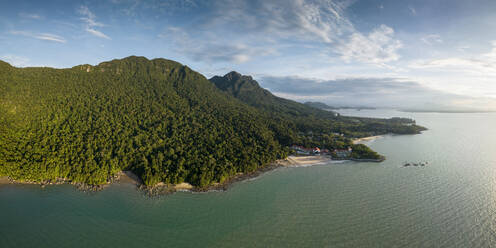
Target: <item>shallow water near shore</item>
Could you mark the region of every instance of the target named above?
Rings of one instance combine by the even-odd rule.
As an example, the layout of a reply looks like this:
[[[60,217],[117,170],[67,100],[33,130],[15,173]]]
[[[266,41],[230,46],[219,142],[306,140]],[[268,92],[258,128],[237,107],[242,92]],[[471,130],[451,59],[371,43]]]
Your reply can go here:
[[[71,185],[48,186],[44,189],[34,185],[0,185],[0,247],[306,247],[488,247],[496,245],[496,153],[494,149],[496,142],[496,113],[454,114],[426,113],[407,113],[379,110],[346,111],[342,114],[385,117],[399,116],[416,118],[418,124],[426,126],[429,130],[420,135],[390,135],[365,143],[388,158],[383,163],[364,163],[352,162],[325,164],[306,167],[282,167],[264,174],[253,180],[236,183],[225,192],[194,193],[182,192],[162,197],[150,198],[139,192],[130,184],[111,185],[103,191],[89,194],[75,190]],[[402,167],[403,162],[418,162],[429,161],[426,167]]]

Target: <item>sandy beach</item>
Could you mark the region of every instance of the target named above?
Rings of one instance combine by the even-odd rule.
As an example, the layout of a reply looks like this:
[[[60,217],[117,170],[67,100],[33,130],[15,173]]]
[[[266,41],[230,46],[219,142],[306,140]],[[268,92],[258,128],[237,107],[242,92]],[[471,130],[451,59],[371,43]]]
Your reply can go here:
[[[130,171],[122,171],[117,174],[117,178],[116,182],[121,183],[126,183],[138,185],[142,184],[142,182],[140,178],[132,172]]]
[[[130,171],[122,171],[117,174],[118,178],[115,182],[121,184],[125,184],[142,185],[143,184],[140,178],[132,172]],[[178,190],[190,190],[194,188],[191,184],[183,182],[184,183],[177,184],[172,186],[173,189]],[[161,182],[156,185],[158,187],[170,187],[164,183]]]
[[[189,190],[193,189],[193,186],[191,184],[183,182],[184,183],[176,184],[174,187],[175,190]]]
[[[0,177],[0,185],[5,184],[9,184],[10,183],[10,179],[9,181],[8,177],[4,176],[6,177]]]
[[[285,160],[284,161],[288,164],[281,164],[284,166],[306,166],[315,164],[319,164],[326,163],[331,161],[331,157],[327,156],[290,156]]]
[[[380,136],[372,136],[366,137],[355,139],[353,140],[353,144],[357,144],[368,141],[374,140],[380,138],[384,137],[382,136],[378,135]]]

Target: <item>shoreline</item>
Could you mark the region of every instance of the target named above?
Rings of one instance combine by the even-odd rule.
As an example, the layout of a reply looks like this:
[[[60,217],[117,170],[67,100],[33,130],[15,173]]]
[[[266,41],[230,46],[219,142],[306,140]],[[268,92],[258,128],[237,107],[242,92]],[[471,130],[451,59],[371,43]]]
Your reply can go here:
[[[385,137],[382,135],[377,135],[375,136],[371,136],[359,138],[353,139],[352,142],[353,144],[357,144],[368,141],[372,141],[377,139]]]
[[[0,179],[0,185],[6,184],[10,184],[10,181],[7,176],[1,176]]]
[[[204,187],[196,187],[188,183],[183,182],[183,183],[175,185],[168,185],[163,183],[159,183],[153,186],[137,185],[138,189],[143,191],[150,196],[154,196],[165,195],[181,191],[197,193],[202,193],[216,191],[226,191],[233,185],[236,183],[245,181],[256,178],[268,172],[281,167],[303,167],[320,164],[329,163],[332,161],[331,157],[325,156],[289,156],[285,159],[280,159],[259,168],[255,171],[248,173],[240,173],[227,180],[222,183],[218,183]]]
[[[277,160],[264,166],[259,168],[255,171],[248,173],[240,173],[222,183],[213,184],[202,188],[194,186],[186,182],[174,185],[161,182],[153,186],[148,186],[144,185],[140,178],[131,171],[123,171],[119,172],[113,177],[109,183],[100,185],[89,185],[82,183],[77,183],[62,179],[58,179],[54,182],[49,181],[41,182],[25,182],[13,180],[6,176],[0,178],[0,185],[37,185],[43,188],[48,185],[72,184],[75,188],[84,192],[94,192],[102,190],[107,187],[112,185],[129,184],[136,186],[137,189],[151,196],[165,195],[181,191],[196,192],[225,191],[235,183],[244,181],[255,178],[265,173],[281,167],[304,167],[313,165],[329,163],[332,161],[331,157],[325,156],[295,156],[291,155],[284,159]]]
[[[329,156],[324,155],[310,156],[298,156],[290,155],[292,156],[287,156],[289,157],[285,159],[289,164],[284,166],[291,167],[299,167],[308,166],[326,163],[333,161],[335,161]]]

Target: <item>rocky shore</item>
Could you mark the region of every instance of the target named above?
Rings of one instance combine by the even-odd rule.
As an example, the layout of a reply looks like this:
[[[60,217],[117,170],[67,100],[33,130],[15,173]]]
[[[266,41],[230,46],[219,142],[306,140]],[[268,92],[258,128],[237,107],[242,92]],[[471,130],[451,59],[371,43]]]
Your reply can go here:
[[[152,197],[171,194],[180,191],[197,192],[226,191],[234,184],[243,181],[255,178],[269,171],[271,171],[280,167],[288,167],[307,166],[309,165],[330,162],[331,158],[327,156],[289,156],[288,158],[275,161],[252,172],[248,173],[241,173],[221,183],[210,185],[206,187],[195,187],[188,183],[172,184],[159,183],[153,186],[148,186],[143,184],[136,175],[129,171],[120,173],[119,176],[118,182],[123,183],[131,183],[136,185],[138,189],[147,195]]]
[[[276,161],[260,168],[253,172],[247,173],[241,173],[227,180],[222,183],[213,184],[206,187],[195,187],[187,183],[182,183],[177,185],[160,183],[156,185],[152,186],[147,186],[143,184],[137,185],[138,189],[142,191],[146,194],[150,196],[157,196],[171,194],[179,191],[200,192],[222,191],[226,191],[231,186],[235,183],[258,177],[259,176],[267,172],[283,166],[293,166],[298,165],[289,158]]]
[[[23,181],[13,179],[9,177],[1,177],[0,180],[0,185],[4,184],[31,185],[38,185],[42,188],[45,188],[47,186],[54,185],[69,184],[74,185],[74,187],[78,190],[85,192],[94,192],[102,190],[107,186],[110,184],[94,185],[86,184],[84,183],[74,182],[70,180],[62,178],[58,178],[54,180],[45,180],[40,182],[34,181],[27,181],[23,180]]]
[[[235,183],[258,177],[259,176],[269,171],[282,167],[308,166],[309,165],[330,162],[332,158],[325,156],[289,156],[288,158],[275,161],[252,172],[248,173],[241,173],[221,183],[214,184],[206,187],[195,187],[188,183],[172,184],[159,183],[153,186],[148,186],[144,185],[140,178],[131,171],[121,171],[108,180],[106,184],[96,185],[91,185],[83,183],[74,182],[63,178],[58,178],[55,180],[48,180],[41,182],[20,181],[12,179],[8,177],[0,177],[0,184],[29,184],[38,185],[43,188],[49,185],[71,184],[75,186],[76,189],[85,192],[95,192],[100,191],[112,184],[131,184],[136,185],[137,189],[149,196],[155,196],[171,194],[180,191],[198,192],[221,191],[225,191],[229,189],[229,187]]]
[[[58,178],[54,180],[45,180],[40,182],[34,181],[29,181],[25,180],[21,181],[22,180],[16,180],[6,176],[0,178],[0,185],[3,184],[27,184],[40,185],[42,188],[48,185],[58,185],[63,184],[70,183],[70,181],[63,178]]]

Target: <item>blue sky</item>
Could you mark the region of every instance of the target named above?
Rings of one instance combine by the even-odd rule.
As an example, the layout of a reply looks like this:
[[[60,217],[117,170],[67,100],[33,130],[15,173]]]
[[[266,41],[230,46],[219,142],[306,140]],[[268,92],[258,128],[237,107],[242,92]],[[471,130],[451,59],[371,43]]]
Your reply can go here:
[[[70,67],[80,64],[95,64],[116,58],[138,55],[150,58],[162,57],[175,60],[187,65],[207,76],[222,75],[232,70],[254,76],[262,86],[281,96],[301,101],[316,100],[336,105],[368,105],[381,107],[496,110],[496,1],[436,0],[391,0],[383,1],[363,0],[256,0],[248,1],[226,0],[169,0],[29,1],[0,1],[0,59],[20,67],[31,66]]]

